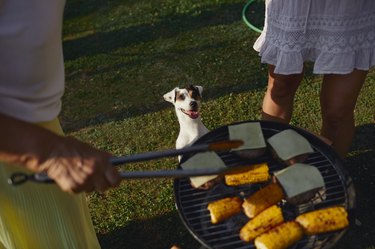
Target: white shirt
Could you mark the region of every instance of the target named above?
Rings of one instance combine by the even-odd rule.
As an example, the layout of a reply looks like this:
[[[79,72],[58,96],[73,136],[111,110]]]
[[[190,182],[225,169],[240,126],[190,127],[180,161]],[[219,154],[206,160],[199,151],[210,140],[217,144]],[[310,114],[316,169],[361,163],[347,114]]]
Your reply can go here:
[[[61,100],[64,90],[64,70],[62,44],[62,23],[65,0],[0,0],[0,112],[30,122],[39,122],[51,120],[59,115],[61,108]]]

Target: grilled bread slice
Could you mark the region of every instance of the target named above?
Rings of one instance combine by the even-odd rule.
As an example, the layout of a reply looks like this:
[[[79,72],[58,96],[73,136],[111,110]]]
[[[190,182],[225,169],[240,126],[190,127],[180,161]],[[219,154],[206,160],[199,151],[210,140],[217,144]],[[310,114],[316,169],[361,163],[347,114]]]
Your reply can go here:
[[[262,163],[260,164],[251,165],[248,171],[237,173],[229,174],[225,175],[225,183],[229,186],[234,186],[264,182],[270,179],[269,168],[267,164],[268,163]]]
[[[281,201],[284,197],[284,193],[281,187],[278,183],[270,183],[265,187],[259,190],[245,199],[242,205],[245,213],[249,218],[253,218],[254,217],[264,210],[271,206],[276,204]]]
[[[242,212],[242,208],[241,206],[243,202],[241,198],[237,197],[228,197],[209,203],[207,209],[210,211],[211,221],[212,224],[216,224],[233,216]]]
[[[303,237],[303,231],[301,227],[297,222],[293,221],[289,221],[279,225],[264,233],[257,237],[254,242],[256,249],[284,249],[289,247],[298,241]]]
[[[318,234],[328,232],[339,230],[345,228],[349,225],[348,215],[344,207],[336,206],[338,207],[332,207],[313,211],[299,215],[296,220],[303,228],[305,234],[310,235]]]
[[[260,213],[260,214],[256,216],[243,226],[240,231],[240,237],[243,241],[248,242],[252,241],[253,240],[259,235],[267,231],[276,226],[284,221],[284,220],[281,208],[276,205],[273,205]]]

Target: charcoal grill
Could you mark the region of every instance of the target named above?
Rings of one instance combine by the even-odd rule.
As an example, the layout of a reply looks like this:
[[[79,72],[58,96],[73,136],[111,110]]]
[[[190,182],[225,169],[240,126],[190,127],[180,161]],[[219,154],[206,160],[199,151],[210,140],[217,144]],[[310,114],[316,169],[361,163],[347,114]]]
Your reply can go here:
[[[188,178],[181,178],[174,181],[174,190],[176,207],[183,222],[186,227],[196,240],[197,240],[205,247],[219,249],[244,249],[255,248],[254,243],[246,243],[241,240],[239,236],[240,229],[249,219],[242,213],[231,218],[219,224],[211,224],[210,215],[206,205],[212,201],[231,196],[238,196],[243,198],[255,192],[266,184],[254,184],[237,187],[230,187],[221,182],[209,191],[196,189],[191,186]],[[321,173],[324,179],[326,188],[308,202],[297,206],[289,204],[285,202],[281,204],[285,219],[294,219],[297,215],[305,212],[332,206],[337,205],[341,205],[347,209],[351,219],[355,206],[355,193],[353,184],[351,179],[343,167],[342,162],[332,148],[314,135],[304,130],[290,125],[266,121],[254,121],[233,123],[238,124],[248,122],[260,122],[263,134],[266,139],[277,133],[286,129],[293,129],[306,138],[310,143],[314,150],[304,163],[317,167]],[[346,230],[311,236],[306,236],[292,247],[294,249],[323,249],[331,248],[342,237]],[[286,167],[273,158],[269,148],[266,153],[255,161],[250,161],[239,157],[232,153],[227,152],[217,153],[228,167],[246,163],[267,162],[271,173]],[[228,126],[223,126],[212,131],[198,139],[194,144],[200,144],[228,139]],[[186,155],[182,158],[181,163],[188,159],[190,155]]]

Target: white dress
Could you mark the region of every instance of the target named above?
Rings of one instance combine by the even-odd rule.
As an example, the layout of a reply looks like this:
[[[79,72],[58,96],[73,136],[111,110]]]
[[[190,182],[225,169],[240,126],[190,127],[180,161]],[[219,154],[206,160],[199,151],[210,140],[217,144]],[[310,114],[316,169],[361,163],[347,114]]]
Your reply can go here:
[[[351,72],[355,69],[367,70],[375,65],[375,0],[266,0],[266,15],[264,29],[254,45],[254,49],[260,53],[262,63],[275,65],[275,73],[282,74],[293,74],[302,72],[305,60],[314,62],[313,72],[317,74],[346,74]]]

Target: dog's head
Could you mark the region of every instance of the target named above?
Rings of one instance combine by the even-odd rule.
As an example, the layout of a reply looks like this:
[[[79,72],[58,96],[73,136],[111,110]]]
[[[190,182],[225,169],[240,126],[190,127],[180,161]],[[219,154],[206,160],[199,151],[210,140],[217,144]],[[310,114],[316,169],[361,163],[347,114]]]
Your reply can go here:
[[[163,95],[165,100],[174,104],[176,111],[184,114],[192,119],[195,119],[199,117],[199,110],[200,104],[203,88],[202,86],[196,86],[190,85],[185,88],[180,88],[176,87],[171,91]]]

